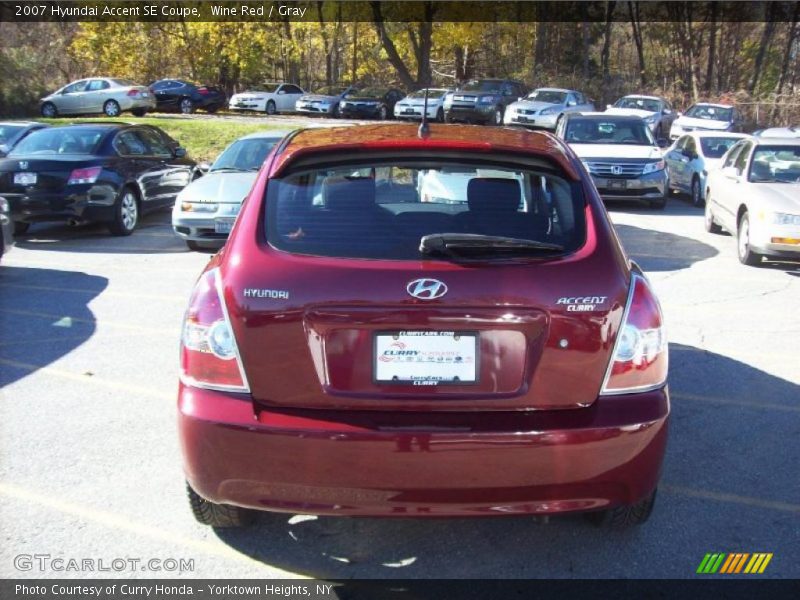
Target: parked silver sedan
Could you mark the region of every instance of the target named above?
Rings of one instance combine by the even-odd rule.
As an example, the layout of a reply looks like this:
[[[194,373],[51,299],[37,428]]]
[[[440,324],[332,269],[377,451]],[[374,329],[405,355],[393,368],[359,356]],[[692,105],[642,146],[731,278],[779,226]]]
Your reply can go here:
[[[43,117],[50,118],[68,114],[104,114],[110,117],[116,117],[126,110],[137,116],[144,116],[148,110],[156,109],[156,100],[148,88],[128,80],[116,78],[90,78],[73,82],[40,100],[40,112]]]
[[[579,91],[557,88],[540,88],[533,91],[526,97],[509,105],[505,111],[504,124],[509,125],[517,125],[555,130],[564,114],[572,112],[595,112],[594,104]]]

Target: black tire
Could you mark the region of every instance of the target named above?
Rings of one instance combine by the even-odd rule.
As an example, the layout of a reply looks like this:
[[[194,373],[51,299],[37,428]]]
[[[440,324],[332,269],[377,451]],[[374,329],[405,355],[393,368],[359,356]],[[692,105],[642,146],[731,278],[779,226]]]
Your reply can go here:
[[[117,101],[113,100],[107,100],[103,106],[103,113],[107,116],[112,118],[117,117],[121,114],[121,110],[120,106]]]
[[[195,110],[195,106],[193,101],[189,97],[185,97],[180,100],[179,107],[179,111],[183,114],[192,114]]]
[[[654,133],[654,138],[655,136],[656,141],[663,138],[663,132],[661,123],[660,122]]]
[[[497,126],[503,126],[503,111],[502,107],[496,107],[493,116],[492,121],[492,125]]]
[[[648,497],[632,505],[625,505],[606,510],[589,513],[586,516],[589,521],[599,527],[614,529],[620,529],[643,524],[650,518],[655,503],[656,493],[657,489]]]
[[[132,109],[131,112],[135,117],[144,117],[147,113],[147,109],[137,108],[136,109]]]
[[[658,210],[662,210],[666,207],[667,199],[665,198],[659,198],[661,199],[651,200],[649,203],[650,208]]]
[[[276,114],[277,111],[275,102],[273,100],[269,100],[266,105],[265,110],[266,114],[268,115],[272,115]]]
[[[211,502],[203,498],[192,489],[187,483],[186,487],[191,510],[196,520],[202,524],[217,528],[235,528],[244,527],[252,523],[254,519],[254,511],[235,506],[219,504]]]
[[[340,106],[338,102],[334,107],[332,112],[331,114],[332,118],[337,119],[339,119],[341,116]]]
[[[750,246],[749,239],[749,216],[746,211],[740,216],[737,232],[737,254],[741,263],[750,266],[757,266],[761,264],[762,255],[754,252]]]
[[[436,119],[437,123],[444,123],[445,121],[444,112],[442,108],[440,107],[437,112]]]
[[[701,190],[699,178],[695,176],[692,180],[690,196],[691,202],[693,206],[697,207],[701,207],[704,203]]]
[[[189,250],[194,251],[200,251],[204,249],[198,242],[191,240],[185,240],[186,245]]]
[[[445,122],[451,124],[455,123],[455,119],[450,115],[445,114]]]
[[[127,236],[132,234],[138,224],[140,211],[137,194],[131,187],[125,187],[120,194],[115,203],[113,208],[114,212],[114,217],[108,224],[109,231],[116,236]]]
[[[388,119],[388,110],[386,106],[385,105],[381,105],[379,109],[378,115],[378,119],[382,121],[384,121]]]
[[[30,227],[30,223],[25,222],[15,221],[14,224],[14,235],[23,235],[28,231]]]
[[[49,102],[44,102],[41,107],[40,110],[42,117],[47,118],[54,118],[58,116],[58,112],[56,107],[53,103]]]
[[[711,210],[710,202],[706,200],[705,204],[704,217],[704,226],[706,231],[710,233],[717,234],[722,234],[722,229],[714,220]]]

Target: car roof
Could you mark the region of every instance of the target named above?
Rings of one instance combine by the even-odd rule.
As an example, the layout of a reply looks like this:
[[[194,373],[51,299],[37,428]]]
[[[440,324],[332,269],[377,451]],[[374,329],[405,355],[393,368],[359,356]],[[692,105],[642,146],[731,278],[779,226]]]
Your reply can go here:
[[[587,117],[596,120],[607,119],[637,121],[642,121],[641,117],[634,115],[620,114],[596,111],[594,112],[578,112],[568,113],[564,115],[565,118],[570,119],[578,117]]]
[[[282,138],[289,134],[295,130],[265,130],[248,134],[237,139],[236,141],[248,139],[260,139],[265,138],[267,139]]]
[[[89,127],[107,129],[117,129],[125,127],[140,126],[148,126],[144,124],[134,124],[123,122],[88,121],[90,122],[73,123],[57,125],[53,127],[55,129],[70,128]]]
[[[302,129],[286,141],[271,167],[271,175],[277,174],[288,164],[302,155],[339,150],[364,150],[387,151],[396,150],[417,151],[432,150],[441,151],[446,150],[484,152],[488,159],[496,152],[535,156],[547,156],[557,163],[574,179],[580,178],[572,163],[566,143],[551,134],[523,129],[502,127],[490,128],[467,125],[449,125],[431,124],[428,137],[418,137],[418,126],[414,124],[373,124],[341,127]]]
[[[730,138],[741,139],[751,137],[747,134],[730,132],[716,132],[712,130],[706,130],[704,131],[695,131],[687,132],[683,135],[686,135],[698,138]]]
[[[795,138],[800,137],[800,127],[796,126],[791,126],[787,127],[775,127],[767,128],[753,134],[754,136],[761,137],[768,137],[772,136],[779,137],[786,137]]]
[[[539,87],[541,88],[537,88],[532,92],[541,91],[550,91],[570,93],[576,92],[576,90],[566,89],[566,88],[544,87]]]
[[[796,138],[782,137],[760,137],[751,137],[751,140],[757,145],[780,146],[796,146],[800,145],[800,141]]]
[[[49,127],[49,125],[35,121],[0,121],[0,125],[7,126],[11,125],[26,126],[24,127],[38,125],[45,127]]]
[[[733,105],[707,102],[698,102],[692,105],[693,106],[706,106],[724,108],[733,108]]]
[[[628,98],[638,98],[647,99],[658,100],[662,100],[662,97],[640,94],[628,94],[624,96],[619,99]]]

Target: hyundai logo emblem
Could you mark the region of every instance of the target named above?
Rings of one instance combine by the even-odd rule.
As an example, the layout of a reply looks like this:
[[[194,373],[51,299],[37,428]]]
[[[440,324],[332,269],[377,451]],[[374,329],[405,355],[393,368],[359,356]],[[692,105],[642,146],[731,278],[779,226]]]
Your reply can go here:
[[[615,175],[621,175],[623,171],[622,167],[618,165],[613,165],[611,168],[611,173]]]
[[[438,280],[422,278],[414,280],[408,283],[406,289],[409,295],[418,299],[425,300],[431,300],[439,298],[445,295],[448,290],[447,285]]]

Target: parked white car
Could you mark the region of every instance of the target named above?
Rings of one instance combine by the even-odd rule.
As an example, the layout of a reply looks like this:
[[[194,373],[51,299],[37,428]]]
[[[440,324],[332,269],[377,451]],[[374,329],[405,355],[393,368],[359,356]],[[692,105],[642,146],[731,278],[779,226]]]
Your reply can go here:
[[[737,237],[738,258],[744,264],[756,266],[766,257],[800,259],[800,140],[788,138],[753,137],[738,142],[724,156],[721,168],[709,173],[706,191],[705,228],[712,233],[719,233],[724,229]]]
[[[575,112],[593,112],[596,108],[582,93],[574,90],[555,88],[540,88],[535,90],[522,99],[509,105],[506,109],[504,116],[504,125],[516,125],[554,130],[564,114]]]
[[[761,137],[782,137],[800,139],[800,126],[790,126],[788,127],[777,127],[764,129],[753,133],[754,136]]]
[[[670,129],[670,140],[675,140],[685,133],[698,130],[704,130],[734,132],[742,132],[743,118],[737,109],[730,105],[706,103],[698,103],[693,105],[683,114],[674,121]]]
[[[399,120],[406,119],[421,120],[423,110],[425,103],[425,89],[409,93],[405,98],[395,104],[394,109],[394,117]],[[444,111],[443,106],[444,98],[450,90],[442,88],[428,88],[427,113],[427,119],[439,122],[444,122]]]
[[[621,98],[612,105],[607,105],[606,113],[610,114],[631,115],[641,117],[647,124],[657,139],[666,138],[673,122],[677,118],[678,114],[666,99],[654,96],[638,95],[629,95]]]
[[[666,150],[664,157],[668,167],[669,179],[669,190],[689,195],[694,206],[702,206],[705,198],[706,179],[709,172],[719,167],[723,156],[730,148],[740,140],[748,136],[744,134],[705,131],[685,134]]]
[[[296,101],[305,93],[299,86],[289,83],[274,83],[255,86],[244,92],[232,95],[229,101],[229,110],[246,110],[264,112],[271,115],[281,112],[294,112]]]
[[[235,141],[224,150],[210,167],[207,174],[188,185],[177,196],[172,215],[172,226],[176,234],[184,240],[191,250],[223,245],[232,228],[243,201],[256,179],[259,170],[270,151],[288,132],[280,131],[266,131],[247,135]]]

